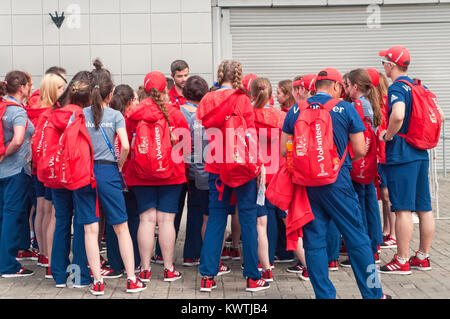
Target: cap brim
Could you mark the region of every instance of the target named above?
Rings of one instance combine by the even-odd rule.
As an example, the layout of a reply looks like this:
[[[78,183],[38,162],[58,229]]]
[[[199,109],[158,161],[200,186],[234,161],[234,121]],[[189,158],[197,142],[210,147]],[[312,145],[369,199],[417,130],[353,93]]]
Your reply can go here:
[[[388,50],[381,50],[383,51],[379,51],[379,56],[387,56],[388,54]]]

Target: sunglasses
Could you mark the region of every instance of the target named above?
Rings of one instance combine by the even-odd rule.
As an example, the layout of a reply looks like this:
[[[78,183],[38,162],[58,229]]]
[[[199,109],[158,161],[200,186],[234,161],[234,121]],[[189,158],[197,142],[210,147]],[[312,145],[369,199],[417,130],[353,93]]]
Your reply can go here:
[[[385,60],[381,60],[381,64],[384,65],[385,63],[389,63],[390,64],[395,65],[395,63],[391,61]]]

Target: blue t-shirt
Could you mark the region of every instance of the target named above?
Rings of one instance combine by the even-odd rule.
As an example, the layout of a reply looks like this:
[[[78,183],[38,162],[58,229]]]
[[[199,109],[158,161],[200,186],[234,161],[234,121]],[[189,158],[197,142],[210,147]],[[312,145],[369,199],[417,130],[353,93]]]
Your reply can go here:
[[[338,151],[339,156],[342,157],[349,141],[349,134],[359,133],[365,131],[365,127],[358,113],[352,104],[344,101],[342,101],[336,105],[330,113],[333,125],[333,139]],[[289,110],[286,116],[282,130],[285,134],[294,135],[294,127],[300,113],[297,104],[294,104]],[[308,99],[308,103],[319,103],[323,105],[333,98],[325,93],[320,92]],[[348,153],[341,169],[343,168],[349,171],[352,167],[352,163]],[[336,182],[337,184],[341,178],[341,172]]]
[[[102,160],[111,162],[115,162],[115,158],[106,142],[100,129],[96,130],[95,128],[94,119],[91,106],[83,110],[86,121],[86,126],[91,138],[94,154],[94,160]],[[125,128],[125,121],[123,115],[118,111],[107,106],[103,108],[103,116],[100,125],[103,129],[112,147],[114,148],[116,132],[118,128]]]
[[[386,161],[387,165],[392,165],[406,163],[418,160],[428,160],[428,152],[425,150],[419,150],[407,143],[405,139],[396,134],[391,142],[386,142]],[[402,126],[399,131],[399,133],[406,134],[408,130],[412,107],[412,94],[411,89],[407,84],[397,81],[402,80],[406,80],[411,83],[415,82],[407,76],[399,76],[396,80],[388,89],[388,96],[389,116],[391,115],[393,103],[401,102],[405,103],[405,117]]]
[[[373,118],[374,112],[373,114],[373,109],[370,102],[366,98],[364,95],[359,98],[359,99],[361,102],[363,110],[364,116],[369,118],[370,119],[372,123],[372,127],[375,133],[376,133],[377,129],[373,124]],[[352,104],[355,105],[354,101]]]

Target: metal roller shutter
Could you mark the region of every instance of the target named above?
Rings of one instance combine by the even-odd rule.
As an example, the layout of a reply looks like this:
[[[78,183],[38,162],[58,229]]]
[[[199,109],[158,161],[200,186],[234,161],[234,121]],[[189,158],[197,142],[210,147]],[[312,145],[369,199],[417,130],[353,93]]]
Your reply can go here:
[[[407,47],[411,54],[412,64],[408,72],[410,76],[420,78],[437,96],[446,114],[450,116],[450,4],[432,5],[380,6],[381,22],[379,28],[371,28],[366,24],[370,15],[366,6],[339,7],[277,8],[230,8],[230,28],[232,39],[232,57],[242,62],[245,73],[253,73],[270,78],[275,89],[278,81],[285,79],[292,79],[297,75],[317,72],[324,67],[335,67],[343,74],[357,67],[373,67],[383,72],[378,52],[394,45],[401,45]],[[442,141],[437,149],[437,168],[442,169],[444,165]],[[450,153],[445,161],[450,164]]]

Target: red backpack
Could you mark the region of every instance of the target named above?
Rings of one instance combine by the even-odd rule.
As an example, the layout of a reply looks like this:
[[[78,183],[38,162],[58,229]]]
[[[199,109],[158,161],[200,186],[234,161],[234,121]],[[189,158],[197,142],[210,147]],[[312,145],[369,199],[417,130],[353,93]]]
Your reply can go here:
[[[359,114],[363,122],[366,129],[364,132],[364,137],[366,148],[366,155],[356,161],[352,162],[352,169],[350,173],[351,179],[356,182],[360,184],[369,184],[374,181],[378,173],[377,158],[377,153],[378,149],[377,144],[377,138],[375,133],[372,127],[372,122],[369,118],[364,116],[361,100],[355,100],[355,107]],[[350,144],[349,150],[351,157],[353,154]]]
[[[405,139],[407,143],[418,149],[423,150],[431,149],[437,146],[440,135],[442,120],[438,108],[438,103],[435,94],[425,88],[422,84],[420,80],[416,80],[413,84],[405,80],[398,80],[406,84],[411,88],[412,94],[412,109],[407,134],[396,133]]]
[[[48,109],[40,116],[35,125],[35,129],[34,133],[32,137],[32,157],[33,173],[36,173],[37,165],[42,154],[42,148],[44,136],[44,129],[48,124],[48,120],[51,114],[51,109]]]
[[[240,109],[237,100],[244,92],[239,89],[223,102],[233,106],[233,110],[232,114],[225,117],[225,122],[222,131],[224,138],[224,146],[225,162],[220,165],[220,171],[219,175],[222,182],[226,185],[233,188],[243,185],[254,179],[259,175],[262,164],[258,155],[258,141],[256,129],[249,129]]]
[[[341,100],[337,99],[332,99],[324,105],[317,103],[308,104],[308,101],[302,101],[299,105],[300,113],[294,127],[295,134],[294,139],[293,163],[294,169],[292,179],[294,184],[306,186],[321,186],[331,184],[335,182],[338,176],[339,171],[345,159],[347,152],[347,148],[344,152],[342,159],[339,158],[338,151],[333,139],[333,129],[331,117],[329,113]],[[311,108],[312,104],[317,107]]]
[[[37,173],[38,178],[46,187],[55,188],[65,188],[71,190],[75,190],[91,184],[93,188],[96,186],[95,179],[93,172],[94,160],[94,155],[89,133],[88,133],[83,112],[80,107],[73,105],[69,105],[61,109],[54,110],[45,123],[42,132],[43,136],[42,143],[42,153],[39,159]]]
[[[378,163],[382,164],[386,164],[386,143],[380,140],[380,136],[383,131],[387,130],[388,118],[388,105],[387,96],[383,96],[383,99],[381,103],[380,108],[382,116],[382,121],[376,133],[378,149],[377,155],[378,161]]]
[[[2,119],[6,111],[6,109],[9,104],[2,100],[0,103],[0,156],[4,155],[6,151],[6,148],[4,144],[3,122]]]
[[[144,120],[140,120],[137,126],[133,148],[133,152],[136,174],[142,178],[153,180],[157,180],[169,178],[172,173],[173,162],[171,158],[172,147],[169,126],[165,117],[153,122]]]

